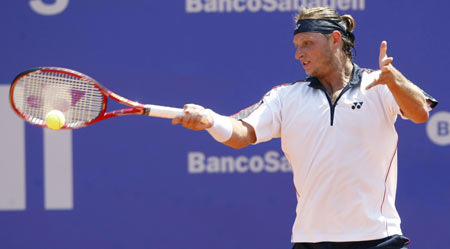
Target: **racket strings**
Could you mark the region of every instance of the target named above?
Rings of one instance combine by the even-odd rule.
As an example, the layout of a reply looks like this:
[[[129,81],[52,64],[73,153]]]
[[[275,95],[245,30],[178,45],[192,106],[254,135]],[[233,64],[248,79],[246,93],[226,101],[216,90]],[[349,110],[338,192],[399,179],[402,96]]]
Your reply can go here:
[[[102,93],[95,85],[84,78],[78,78],[72,75],[62,72],[55,72],[37,71],[28,74],[20,79],[16,84],[13,97],[16,106],[18,110],[30,118],[31,123],[44,124],[46,114],[52,110],[58,110],[64,113],[66,121],[66,125],[74,127],[78,126],[97,117],[102,112],[104,99]]]

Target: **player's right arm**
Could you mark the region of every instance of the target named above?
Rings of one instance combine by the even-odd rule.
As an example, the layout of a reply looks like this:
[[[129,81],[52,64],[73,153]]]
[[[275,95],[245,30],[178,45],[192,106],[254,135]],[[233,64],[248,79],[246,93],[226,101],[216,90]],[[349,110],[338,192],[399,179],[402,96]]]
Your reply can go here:
[[[247,123],[241,120],[237,120],[233,118],[229,117],[226,117],[231,120],[232,124],[232,130],[233,130],[231,138],[228,141],[224,142],[224,144],[236,149],[244,148],[245,147],[256,142],[256,135],[253,127]]]
[[[180,124],[189,129],[196,130],[207,130],[217,141],[236,149],[242,148],[254,143],[256,140],[255,132],[252,126],[241,120],[237,120],[233,118],[220,115],[211,110],[195,104],[188,104],[184,106],[184,115],[176,117],[172,121],[173,125]]]

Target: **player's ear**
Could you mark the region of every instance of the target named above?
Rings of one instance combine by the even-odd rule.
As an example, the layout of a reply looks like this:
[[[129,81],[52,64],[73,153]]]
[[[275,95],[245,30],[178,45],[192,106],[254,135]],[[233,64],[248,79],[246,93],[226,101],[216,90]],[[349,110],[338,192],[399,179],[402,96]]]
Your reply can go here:
[[[332,32],[329,37],[330,37],[330,41],[334,47],[339,48],[341,43],[342,43],[342,36],[340,32],[336,30]]]

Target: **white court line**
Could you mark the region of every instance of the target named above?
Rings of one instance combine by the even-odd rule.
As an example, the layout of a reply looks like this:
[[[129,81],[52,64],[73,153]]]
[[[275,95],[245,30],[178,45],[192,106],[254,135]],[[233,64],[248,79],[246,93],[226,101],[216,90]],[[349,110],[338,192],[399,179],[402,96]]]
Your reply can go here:
[[[7,85],[0,84],[0,114],[1,118],[0,127],[0,211],[19,210],[26,210],[26,190],[25,159],[25,126],[24,121],[15,114],[10,105],[9,100],[9,84]]]
[[[45,209],[50,210],[73,209],[73,185],[72,134],[72,130],[60,130],[56,131],[45,128],[44,131],[44,187]]]

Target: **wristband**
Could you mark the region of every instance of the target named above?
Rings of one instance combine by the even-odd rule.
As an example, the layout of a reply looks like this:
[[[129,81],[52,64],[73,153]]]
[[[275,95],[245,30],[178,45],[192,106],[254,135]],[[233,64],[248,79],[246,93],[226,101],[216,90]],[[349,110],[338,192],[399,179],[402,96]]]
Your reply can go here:
[[[213,138],[219,142],[223,143],[227,141],[231,138],[233,130],[232,125],[232,123],[229,117],[223,116],[215,113],[211,111],[211,112],[213,116],[213,126],[210,128],[206,129]]]

